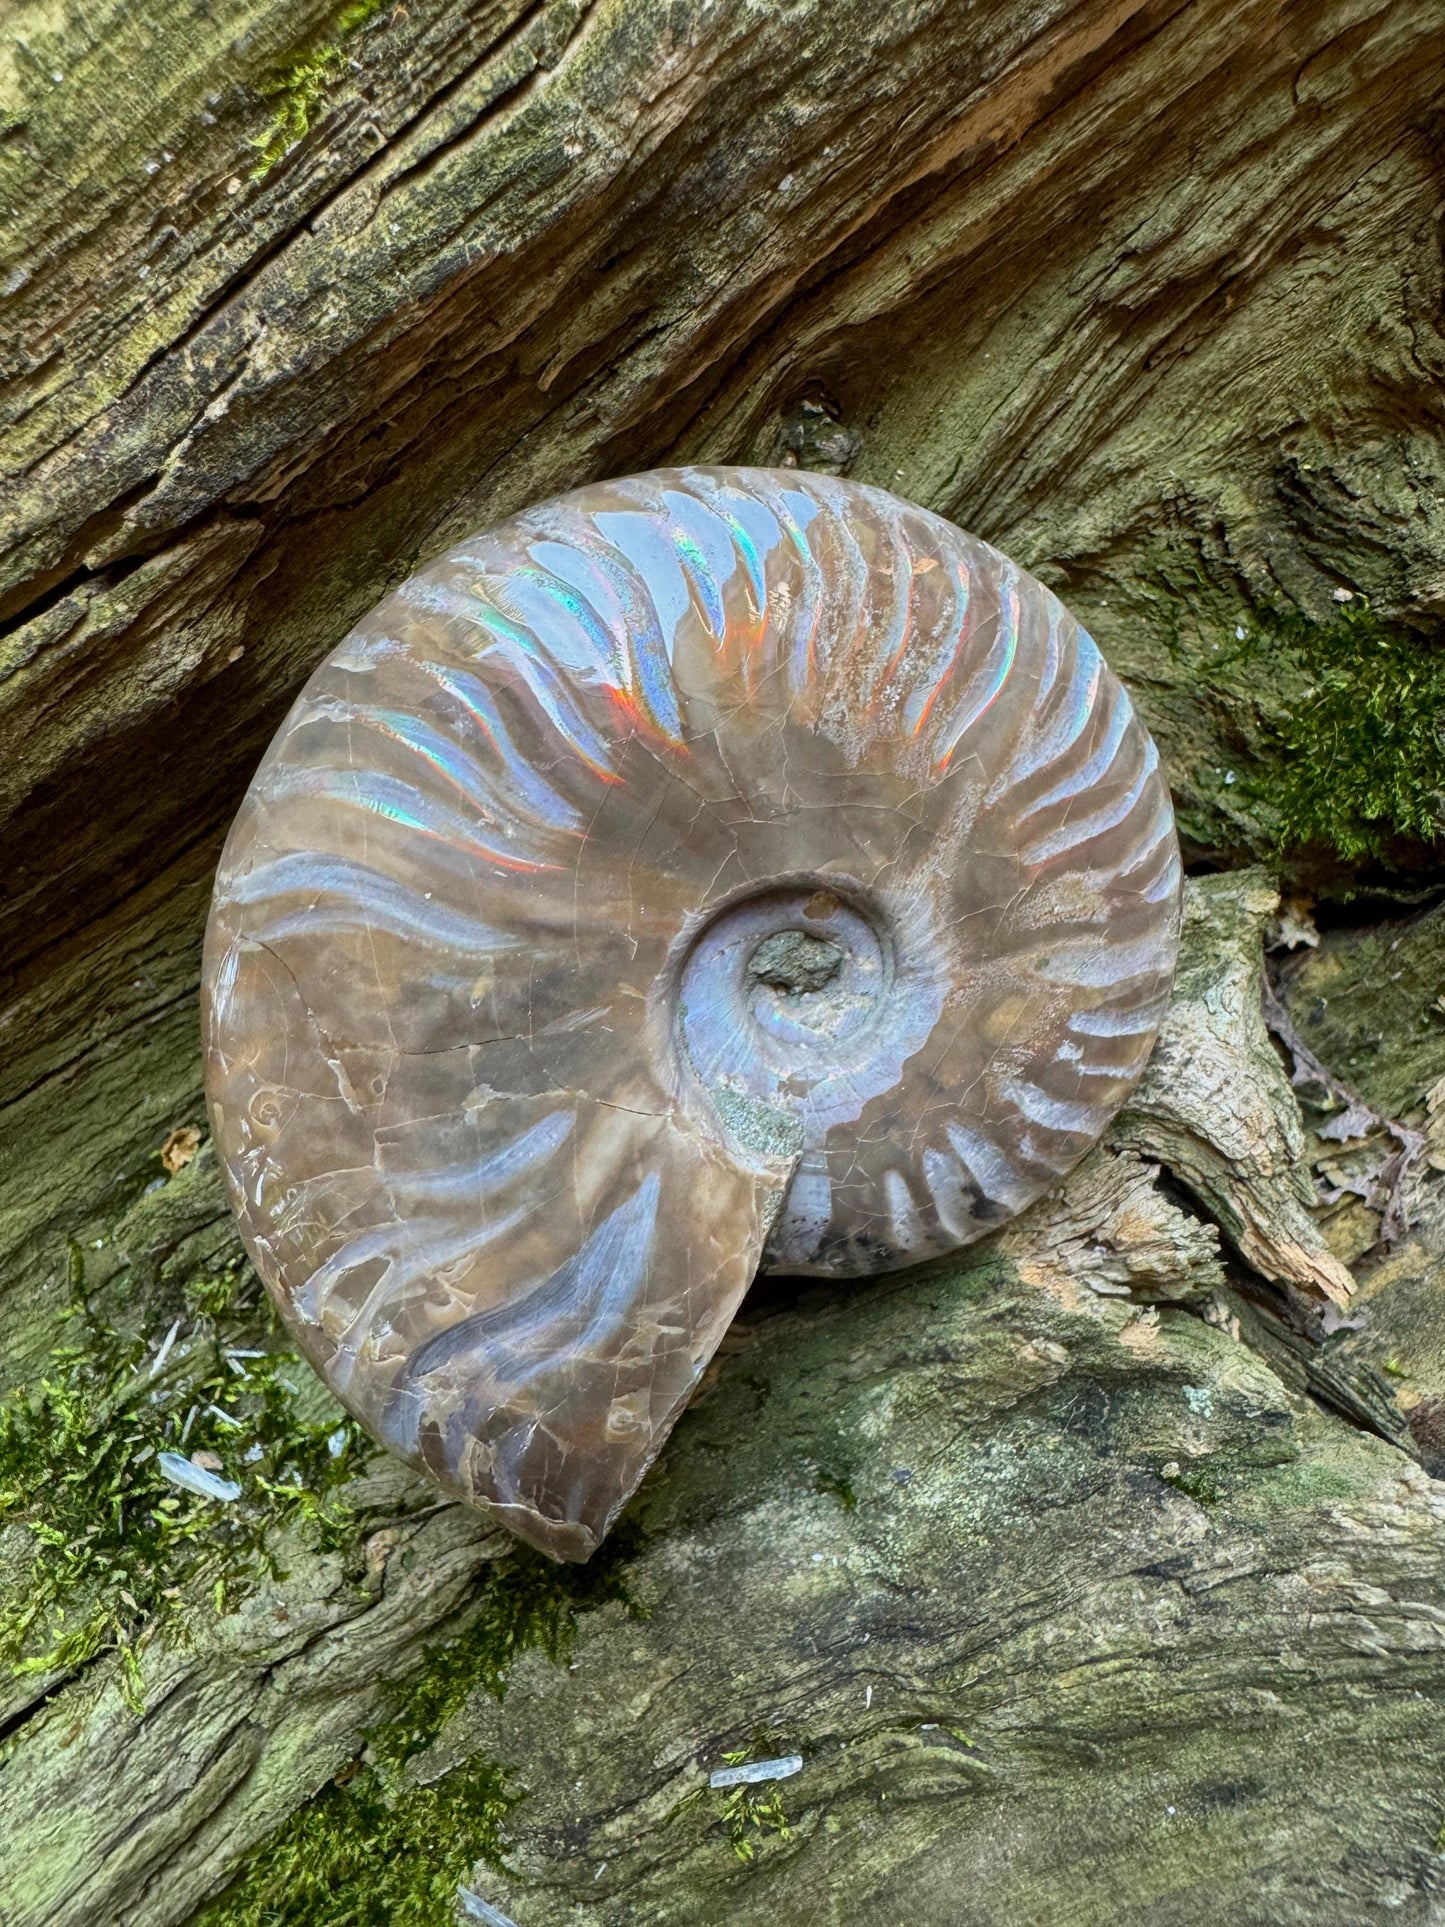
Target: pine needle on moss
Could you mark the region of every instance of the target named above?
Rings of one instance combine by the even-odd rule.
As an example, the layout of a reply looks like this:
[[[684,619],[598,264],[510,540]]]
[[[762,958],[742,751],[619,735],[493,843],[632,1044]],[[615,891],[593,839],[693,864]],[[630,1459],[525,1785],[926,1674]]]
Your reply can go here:
[[[162,1618],[206,1600],[217,1613],[261,1572],[274,1571],[273,1541],[280,1529],[305,1520],[321,1543],[340,1544],[349,1537],[350,1520],[336,1495],[372,1449],[352,1420],[325,1399],[318,1419],[300,1390],[310,1374],[282,1337],[267,1305],[239,1305],[236,1273],[196,1283],[183,1316],[167,1332],[127,1338],[93,1310],[85,1296],[79,1252],[72,1262],[73,1301],[62,1315],[65,1335],[39,1384],[0,1404],[0,1526],[7,1566],[6,1604],[0,1611],[0,1667],[20,1676],[66,1672],[111,1649],[120,1651],[133,1699],[138,1693],[138,1648]],[[161,1471],[161,1454],[202,1458],[243,1491],[240,1500],[224,1504],[177,1488]]]

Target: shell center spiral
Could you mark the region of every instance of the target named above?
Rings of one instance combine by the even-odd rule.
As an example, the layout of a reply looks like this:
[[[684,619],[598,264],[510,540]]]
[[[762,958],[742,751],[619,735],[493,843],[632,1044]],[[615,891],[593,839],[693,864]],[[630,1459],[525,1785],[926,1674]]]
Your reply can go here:
[[[752,1150],[777,1155],[819,1145],[832,1125],[855,1119],[865,1102],[897,1077],[900,1057],[917,1046],[937,1013],[937,999],[914,995],[893,922],[878,899],[864,890],[838,888],[828,880],[806,880],[761,889],[718,910],[693,938],[681,967],[676,1026],[680,1050],[693,1082],[730,1136]]]

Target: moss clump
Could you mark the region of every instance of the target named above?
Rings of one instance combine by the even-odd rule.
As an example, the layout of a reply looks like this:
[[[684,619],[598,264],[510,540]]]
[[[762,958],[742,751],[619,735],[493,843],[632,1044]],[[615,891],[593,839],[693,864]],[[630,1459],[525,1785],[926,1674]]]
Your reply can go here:
[[[261,1851],[237,1885],[198,1917],[194,1927],[450,1927],[456,1918],[457,1893],[479,1859],[495,1865],[499,1857],[498,1826],[515,1799],[506,1792],[503,1773],[489,1762],[473,1759],[430,1786],[413,1785],[393,1794],[375,1769],[363,1768],[344,1784],[334,1784],[298,1813]]]
[[[735,1857],[747,1864],[755,1859],[759,1842],[771,1837],[785,1842],[793,1839],[793,1830],[784,1809],[780,1790],[775,1784],[766,1787],[744,1784],[727,1790],[719,1817]],[[725,1765],[741,1764],[748,1758],[745,1751],[724,1754],[723,1759]]]
[[[310,132],[318,111],[343,62],[343,42],[380,13],[387,0],[353,0],[336,18],[334,29],[335,38],[301,53],[260,90],[275,103],[266,125],[250,142],[258,155],[251,171],[252,179],[261,179]]]
[[[794,1830],[785,1811],[779,1786],[772,1782],[743,1783],[728,1788],[698,1787],[687,1794],[670,1813],[670,1820],[709,1806],[735,1857],[748,1865],[756,1859],[758,1847],[770,1838],[785,1842],[794,1839]],[[721,1757],[723,1766],[738,1766],[776,1751],[765,1740],[757,1745],[724,1752]]]
[[[1245,778],[1246,794],[1271,826],[1279,852],[1324,845],[1345,860],[1382,856],[1394,837],[1436,841],[1445,831],[1445,649],[1380,619],[1361,600],[1344,604],[1330,621],[1315,622],[1296,611],[1264,612],[1247,627],[1238,647],[1222,659],[1266,676],[1273,687],[1300,685],[1300,697],[1272,727],[1274,753],[1265,766]]]
[[[856,1511],[858,1501],[855,1488],[849,1477],[829,1469],[819,1469],[815,1476],[815,1489],[836,1498],[845,1513]]]
[[[1225,1495],[1224,1488],[1220,1480],[1192,1469],[1181,1469],[1176,1465],[1165,1467],[1160,1476],[1164,1482],[1204,1507],[1219,1505]]]
[[[316,1797],[256,1851],[237,1883],[200,1915],[194,1927],[450,1927],[456,1916],[457,1892],[478,1861],[500,1866],[499,1826],[518,1796],[508,1793],[502,1769],[480,1757],[467,1760],[429,1784],[419,1784],[407,1770],[477,1690],[502,1698],[511,1663],[520,1651],[536,1647],[559,1664],[570,1654],[579,1614],[612,1600],[638,1611],[624,1580],[636,1542],[624,1530],[585,1568],[560,1568],[529,1552],[519,1552],[488,1575],[477,1614],[465,1631],[433,1652],[395,1717],[368,1734],[368,1758]]]
[[[279,1530],[305,1519],[324,1542],[347,1539],[351,1521],[335,1495],[371,1450],[356,1425],[325,1395],[281,1336],[253,1275],[234,1271],[193,1285],[183,1315],[162,1332],[126,1337],[97,1312],[85,1293],[83,1257],[72,1251],[72,1301],[62,1316],[67,1332],[39,1383],[0,1405],[0,1541],[6,1549],[7,1584],[0,1614],[0,1665],[19,1675],[71,1669],[110,1648],[121,1652],[132,1698],[138,1694],[138,1649],[170,1608],[207,1594],[218,1613],[261,1570],[275,1571],[272,1543]],[[180,1490],[160,1470],[163,1452],[189,1457],[243,1488],[229,1504]]]

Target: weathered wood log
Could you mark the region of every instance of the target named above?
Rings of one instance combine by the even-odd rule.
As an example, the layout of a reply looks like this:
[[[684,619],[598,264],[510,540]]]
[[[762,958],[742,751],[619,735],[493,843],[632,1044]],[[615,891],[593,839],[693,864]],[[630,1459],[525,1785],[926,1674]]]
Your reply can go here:
[[[479,1671],[401,1767],[400,1793],[444,1785],[466,1760],[506,1762],[508,1869],[485,1869],[487,1889],[524,1922],[747,1919],[823,1892],[830,1919],[855,1910],[932,1920],[1115,1919],[1120,1896],[1162,1918],[1246,1919],[1262,1891],[1274,1921],[1367,1918],[1380,1896],[1420,1880],[1421,1758],[1445,1757],[1439,1717],[1445,1494],[1397,1447],[1325,1416],[1239,1339],[1240,1300],[1220,1262],[1218,1234],[1160,1192],[1133,1154],[1100,1149],[1058,1191],[975,1254],[849,1291],[768,1289],[744,1318],[641,1498],[619,1570],[579,1622],[572,1666],[522,1653],[500,1702]],[[351,1487],[361,1559],[286,1545],[286,1579],[259,1586],[218,1619],[193,1599],[142,1653],[135,1682],[117,1667],[77,1680],[27,1723],[5,1773],[10,1844],[0,1885],[8,1919],[180,1922],[288,1813],[347,1763],[423,1644],[459,1642],[487,1611],[486,1561],[505,1576],[518,1555],[397,1469]],[[1187,1130],[1206,1088],[1225,1092],[1211,1137],[1232,1185],[1278,1178],[1266,1128],[1288,1096],[1283,1065],[1246,1029],[1226,1080],[1185,1066],[1119,1129]],[[1183,987],[1228,979],[1276,901],[1253,875],[1192,885]],[[335,1862],[269,1865],[264,1844],[230,1920],[294,1891],[294,1919],[315,1918]],[[805,1766],[784,1794],[714,1795],[707,1773],[735,1755],[796,1752]],[[1445,1211],[1435,1206],[1424,1250],[1445,1244]]]
[[[1442,876],[1432,825],[1445,578],[1438,155],[1445,21],[1422,0],[885,0],[885,5],[419,0],[393,8],[266,0],[35,5],[12,9],[0,82],[0,437],[0,1387],[0,1647],[5,1654],[0,1917],[7,1925],[186,1922],[223,1889],[214,1923],[446,1920],[464,1881],[528,1926],[874,1916],[913,1923],[1425,1920],[1438,1903],[1442,1656],[1440,1217],[1440,921],[1398,905]],[[1317,889],[1375,888],[1279,985],[1302,1038],[1371,1107],[1428,1135],[1410,1190],[1413,1235],[1381,1257],[1380,1149],[1306,1131],[1255,1012],[1266,880],[1204,880],[1167,1064],[1060,1196],[969,1262],[851,1292],[760,1293],[656,1473],[612,1564],[564,1585],[360,1451],[262,1322],[204,1145],[194,1002],[201,927],[218,843],[263,744],[310,667],[387,587],[459,534],[559,487],[670,459],[802,463],[889,485],[996,542],[1062,590],[1131,685],[1165,755],[1190,856],[1209,869],[1261,856]],[[154,1455],[183,1434],[247,1481],[234,1510],[163,1497]],[[790,1780],[714,1794],[711,1767],[799,1751]]]

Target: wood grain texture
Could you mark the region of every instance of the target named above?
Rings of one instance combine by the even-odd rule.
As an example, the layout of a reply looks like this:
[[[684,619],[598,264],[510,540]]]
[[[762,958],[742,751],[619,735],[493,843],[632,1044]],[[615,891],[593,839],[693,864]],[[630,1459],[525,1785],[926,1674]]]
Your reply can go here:
[[[1432,1894],[1439,1861],[1420,1844],[1434,1806],[1418,1767],[1445,1747],[1434,1711],[1445,1551],[1441,1490],[1408,1455],[1321,1412],[1286,1354],[1286,1380],[1240,1337],[1241,1301],[1221,1264],[1219,1233],[1157,1188],[1158,1167],[1102,1146],[1051,1196],[977,1251],[862,1289],[763,1287],[730,1337],[632,1514],[641,1549],[624,1555],[632,1607],[583,1616],[575,1668],[523,1655],[503,1701],[473,1690],[406,1774],[424,1787],[473,1754],[502,1761],[524,1801],[507,1827],[510,1874],[485,1881],[525,1923],[733,1920],[821,1892],[821,1919],[842,1921],[861,1904],[941,1923],[959,1865],[979,1883],[967,1921],[1132,1918],[1109,1910],[1121,1882],[1146,1920],[1253,1920],[1250,1896],[1264,1880],[1273,1922],[1354,1921],[1384,1893]],[[395,1685],[477,1618],[487,1564],[512,1549],[394,1467],[356,1484],[357,1548],[343,1560],[294,1538],[279,1547],[284,1570],[218,1619],[195,1600],[143,1652],[139,1720],[115,1666],[35,1683],[1,1774],[9,1826],[0,1890],[7,1923],[178,1923],[354,1753]],[[1247,1036],[1121,1118],[1120,1136],[1188,1137],[1224,1055],[1237,1110],[1211,1127],[1213,1167],[1179,1160],[1180,1184],[1248,1186],[1261,1125],[1291,1101],[1283,1064]],[[1275,900],[1256,872],[1190,886],[1177,1024],[1190,1021],[1190,987],[1237,975]],[[791,1839],[757,1832],[759,1878],[745,1874],[704,1774],[733,1749],[767,1752],[804,1747],[810,1778],[790,1791]],[[222,1198],[214,1161],[131,1211],[116,1241],[155,1275],[200,1261]],[[1089,1855],[1070,1846],[1084,1808],[1104,1817]],[[1438,1247],[1445,1219],[1436,1198],[1414,1264]],[[1183,1816],[1176,1847],[1160,1845],[1161,1806]],[[985,1844],[1003,1816],[1014,1848],[1002,1858]],[[1360,1864],[1353,1848],[1367,1813],[1375,1857]],[[74,1792],[74,1761],[101,1762]]]
[[[37,1383],[75,1279],[156,1350],[189,1289],[238,1255],[213,1166],[203,1159],[154,1190],[167,1131],[202,1119],[195,1005],[201,931],[219,842],[267,739],[309,671],[383,592],[462,535],[561,488],[670,461],[797,462],[888,487],[962,523],[1044,577],[1094,632],[1160,742],[1190,856],[1229,866],[1265,847],[1242,771],[1299,694],[1230,660],[1235,628],[1280,601],[1326,617],[1344,589],[1425,640],[1445,613],[1440,207],[1445,20],[1422,0],[516,0],[418,0],[353,18],[312,0],[15,0],[0,49],[0,1385]],[[522,1924],[881,1918],[921,1922],[1428,1922],[1440,1908],[1439,1487],[1441,1254],[1429,1166],[1412,1241],[1373,1270],[1327,1345],[1305,1301],[1363,1246],[1309,1213],[1300,1170],[1320,1158],[1252,1031],[1243,1136],[1210,1111],[1142,1116],[1133,1148],[1098,1151],[1020,1244],[905,1295],[756,1303],[646,1499],[632,1581],[650,1622],[610,1605],[580,1621],[577,1674],[530,1654],[499,1705],[480,1689],[407,1771],[420,1787],[461,1759],[492,1756],[531,1797],[516,1813],[508,1878],[475,1877]],[[476,1614],[493,1549],[453,1513],[359,1492],[357,1530],[400,1535],[341,1559],[287,1537],[285,1582],[254,1575],[222,1612],[188,1595],[143,1646],[139,1722],[114,1653],[7,1682],[0,1885],[7,1927],[179,1927],[365,1745],[364,1731]],[[1410,1040],[1434,1019],[1327,944],[1319,1047],[1376,1048],[1340,1003],[1376,1012],[1390,1106],[1420,1099]],[[746,1865],[703,1782],[723,1751],[806,1748],[781,1798],[794,1838],[755,1828]],[[1260,925],[1227,885],[1198,931],[1206,961],[1186,1027],[1254,982]],[[267,166],[262,147],[316,72],[306,136]],[[25,1523],[0,1531],[0,1607],[26,1571]],[[1294,1281],[1297,1330],[1265,1325],[1266,1278]]]
[[[1445,564],[1434,385],[1443,366],[1431,121],[1440,104],[1440,23],[1410,3],[942,5],[839,11],[816,6],[417,8],[377,16],[346,39],[310,136],[261,179],[250,177],[276,71],[332,30],[307,8],[92,8],[59,28],[43,8],[17,29],[7,110],[6,491],[0,510],[0,818],[7,856],[0,911],[4,1131],[25,1138],[22,1098],[77,1054],[78,1007],[53,988],[72,969],[87,983],[96,930],[141,931],[177,860],[203,871],[263,744],[305,672],[383,590],[458,534],[566,485],[664,459],[773,460],[798,440],[800,403],[821,394],[839,421],[852,468],[970,526],[1064,589],[1133,686],[1163,749],[1193,847],[1236,848],[1252,834],[1226,778],[1271,707],[1257,679],[1200,687],[1226,613],[1281,588],[1318,605],[1344,580],[1408,616],[1437,608]],[[118,979],[102,1028],[111,1038],[152,1024],[157,977]],[[155,960],[177,991],[194,978],[199,901]],[[54,1245],[23,1206],[26,1287],[41,1290]],[[194,1073],[176,1064],[165,1106],[188,1102]]]

